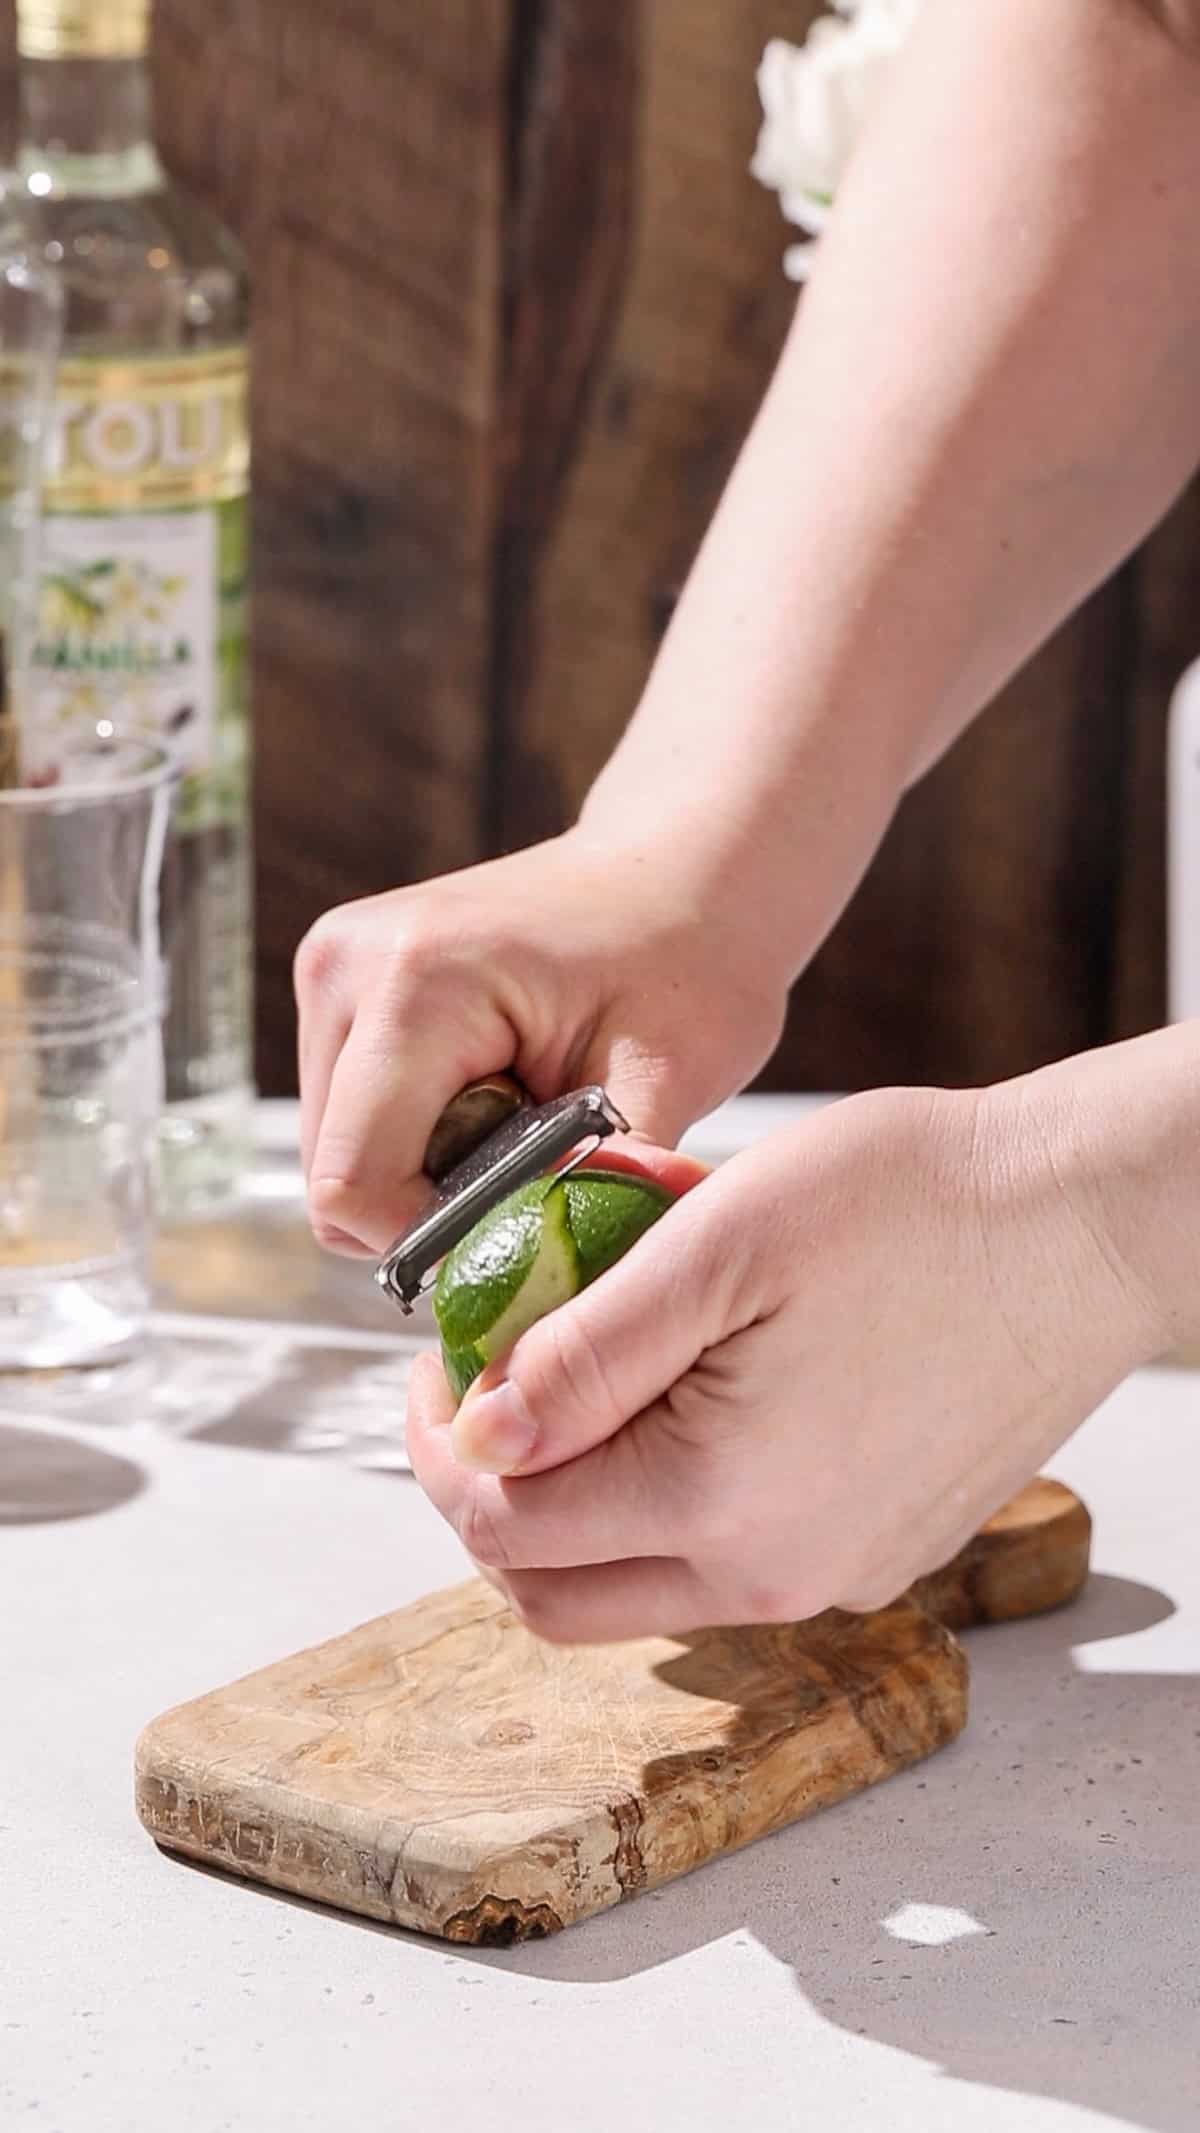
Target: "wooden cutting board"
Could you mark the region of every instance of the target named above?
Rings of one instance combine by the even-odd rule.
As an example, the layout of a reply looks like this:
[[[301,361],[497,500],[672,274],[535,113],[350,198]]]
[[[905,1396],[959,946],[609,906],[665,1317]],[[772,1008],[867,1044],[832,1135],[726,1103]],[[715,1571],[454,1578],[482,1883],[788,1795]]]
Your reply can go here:
[[[1074,1597],[1087,1575],[1091,1520],[1081,1503],[1061,1485],[1042,1480],[1023,1492],[947,1568],[891,1607],[864,1618],[834,1612],[802,1625],[714,1631],[593,1648],[550,1647],[528,1634],[490,1586],[477,1579],[350,1631],[159,1717],[137,1743],[136,1803],[143,1824],[162,1846],[274,1887],[454,1941],[497,1945],[544,1935],[670,1879],[886,1777],[953,1739],[966,1719],[967,1660],[951,1629],[1041,1611]]]

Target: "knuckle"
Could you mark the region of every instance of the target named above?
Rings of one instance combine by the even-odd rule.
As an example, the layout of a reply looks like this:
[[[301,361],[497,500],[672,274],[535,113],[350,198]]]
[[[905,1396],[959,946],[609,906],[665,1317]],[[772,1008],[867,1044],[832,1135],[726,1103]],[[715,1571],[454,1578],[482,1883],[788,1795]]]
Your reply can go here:
[[[310,1223],[318,1237],[331,1234],[334,1240],[339,1233],[343,1233],[356,1211],[356,1189],[353,1179],[342,1175],[324,1174],[310,1178],[308,1193]]]
[[[813,1580],[765,1575],[751,1577],[741,1588],[741,1608],[744,1620],[751,1624],[779,1625],[810,1620],[826,1610],[831,1603],[827,1588]]]
[[[742,1586],[740,1606],[745,1620],[752,1624],[781,1624],[797,1618],[796,1593],[791,1584],[754,1576]]]
[[[562,1595],[557,1592],[552,1582],[541,1578],[527,1581],[516,1575],[508,1584],[510,1606],[525,1628],[544,1642],[564,1644],[573,1641],[569,1610]]]
[[[385,985],[389,996],[402,998],[425,987],[445,968],[446,956],[438,929],[427,919],[418,926],[410,922],[398,928],[387,947]]]
[[[858,1581],[849,1597],[839,1598],[837,1604],[847,1612],[860,1615],[870,1614],[885,1609],[895,1601],[901,1588],[891,1579],[867,1579]]]
[[[852,1614],[868,1614],[890,1606],[905,1589],[908,1581],[886,1560],[880,1558],[873,1550],[860,1549],[848,1552],[845,1558],[834,1566],[830,1578],[826,1604]]]
[[[480,1578],[501,1596],[512,1607],[510,1580],[497,1570],[476,1561],[475,1567]]]
[[[344,925],[340,913],[331,912],[318,919],[302,938],[296,950],[293,965],[294,986],[300,997],[328,989],[341,972],[345,959]]]
[[[536,1629],[535,1633],[541,1641],[557,1646],[570,1646],[584,1641],[583,1630],[573,1624],[569,1615],[555,1610],[550,1615],[548,1620]],[[604,1641],[594,1632],[588,1631],[594,1641]]]
[[[459,1512],[457,1526],[459,1540],[472,1559],[484,1569],[502,1573],[511,1568],[511,1550],[499,1523],[485,1488],[474,1486],[468,1490]]]

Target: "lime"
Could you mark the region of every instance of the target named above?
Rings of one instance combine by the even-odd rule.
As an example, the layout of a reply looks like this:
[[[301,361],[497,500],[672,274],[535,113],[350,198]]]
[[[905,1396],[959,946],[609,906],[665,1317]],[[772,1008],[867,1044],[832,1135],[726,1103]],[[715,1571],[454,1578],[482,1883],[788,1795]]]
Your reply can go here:
[[[594,1169],[580,1171],[564,1181],[568,1223],[578,1255],[582,1288],[622,1257],[671,1204],[670,1194],[656,1184],[628,1173]]]
[[[474,1226],[441,1264],[434,1293],[434,1310],[444,1342],[452,1348],[465,1347],[482,1337],[508,1309],[530,1274],[542,1247],[544,1203],[554,1184],[553,1177],[542,1177],[518,1189]]]
[[[632,1172],[589,1168],[565,1178],[547,1176],[517,1190],[478,1223],[442,1263],[434,1289],[433,1309],[442,1339],[443,1363],[451,1389],[459,1400],[487,1363],[505,1354],[526,1330],[613,1265],[671,1205],[671,1195],[653,1181]]]

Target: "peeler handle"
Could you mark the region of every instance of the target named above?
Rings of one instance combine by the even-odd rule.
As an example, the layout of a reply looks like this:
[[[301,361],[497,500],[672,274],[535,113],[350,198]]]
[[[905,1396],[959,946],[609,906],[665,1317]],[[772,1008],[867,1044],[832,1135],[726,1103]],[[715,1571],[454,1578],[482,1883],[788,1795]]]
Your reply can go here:
[[[516,1077],[499,1072],[469,1084],[447,1103],[430,1136],[423,1165],[426,1176],[436,1184],[471,1154],[498,1127],[531,1101]]]

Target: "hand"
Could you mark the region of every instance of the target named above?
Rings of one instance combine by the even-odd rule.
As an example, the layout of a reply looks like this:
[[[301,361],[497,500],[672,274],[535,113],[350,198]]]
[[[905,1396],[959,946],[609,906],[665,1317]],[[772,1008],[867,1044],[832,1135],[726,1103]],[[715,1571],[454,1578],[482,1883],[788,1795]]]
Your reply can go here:
[[[471,1079],[511,1067],[539,1101],[591,1080],[601,1082],[637,1133],[670,1145],[685,1127],[746,1082],[768,1056],[780,1030],[790,972],[768,967],[772,928],[764,923],[735,934],[731,900],[718,892],[707,907],[682,858],[666,842],[620,848],[577,831],[533,850],[423,886],[393,892],[329,912],[306,937],[297,956],[303,1156],[314,1231],[324,1244],[349,1253],[381,1253],[418,1210],[429,1189],[420,1176],[428,1137],[444,1105]]]
[[[409,1449],[417,1477],[474,1558],[536,1632],[553,1640],[589,1642],[710,1625],[807,1618],[831,1605],[857,1611],[884,1604],[948,1559],[1134,1365],[1158,1352],[1165,1332],[1136,1274],[1119,1257],[1085,1164],[1072,1164],[1061,1085],[1050,1078],[983,1094],[893,1091],[851,1099],[739,1156],[684,1197],[612,1271],[523,1336],[506,1363],[486,1371],[455,1416],[436,1358],[425,1359],[410,1392]]]

